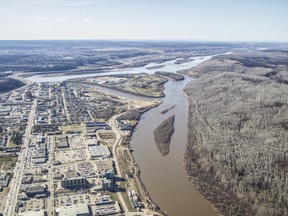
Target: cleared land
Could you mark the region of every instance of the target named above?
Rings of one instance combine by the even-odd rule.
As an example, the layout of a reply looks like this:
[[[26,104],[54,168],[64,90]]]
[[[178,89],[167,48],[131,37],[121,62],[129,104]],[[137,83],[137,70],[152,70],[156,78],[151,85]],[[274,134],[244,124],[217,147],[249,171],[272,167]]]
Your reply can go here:
[[[17,160],[17,157],[11,157],[7,158],[0,158],[0,170],[8,170],[13,168],[14,167]]]
[[[61,126],[62,130],[64,133],[79,132],[81,133],[83,131],[83,127],[79,124],[74,124],[70,125],[65,125]]]
[[[164,85],[167,80],[165,78],[153,75],[149,75],[144,73],[140,74],[129,74],[109,76],[105,76],[94,78],[90,78],[84,81],[87,83],[92,84],[96,84],[101,86],[106,87],[120,91],[125,92],[136,95],[142,96],[159,98],[160,97],[164,97]]]
[[[288,215],[288,148],[287,144],[288,134],[288,99],[287,95],[288,91],[288,52],[266,51],[264,52],[235,54],[219,56],[200,65],[195,69],[188,71],[189,75],[200,78],[190,83],[185,90],[190,100],[189,115],[189,129],[188,142],[185,160],[186,170],[190,179],[199,191],[224,215],[259,215],[263,216],[274,215]]]

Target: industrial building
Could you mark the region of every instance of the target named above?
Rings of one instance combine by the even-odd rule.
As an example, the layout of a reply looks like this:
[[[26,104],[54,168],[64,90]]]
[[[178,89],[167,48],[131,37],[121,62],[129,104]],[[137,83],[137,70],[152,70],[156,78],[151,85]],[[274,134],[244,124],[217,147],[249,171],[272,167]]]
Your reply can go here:
[[[67,148],[69,147],[69,143],[68,138],[67,136],[62,136],[58,137],[56,144],[56,147],[59,148]]]
[[[113,167],[112,162],[108,160],[105,160],[101,161],[97,161],[96,164],[97,169],[99,177],[111,179],[114,179],[115,177],[115,171]]]
[[[45,216],[46,214],[44,210],[40,210],[38,211],[30,211],[19,213],[19,216]]]
[[[101,145],[95,146],[91,146],[89,147],[89,151],[91,159],[108,157],[111,155],[109,148],[105,146],[100,144]]]
[[[7,187],[9,183],[10,178],[9,177],[7,174],[0,174],[0,188],[5,187]]]
[[[56,215],[59,216],[91,216],[92,214],[90,208],[87,204],[77,204],[79,205],[63,206],[62,206],[56,209]]]
[[[96,139],[92,139],[94,138],[90,139],[86,139],[86,142],[88,146],[96,146],[97,145],[98,146],[99,145],[99,141]]]
[[[33,187],[28,187],[26,190],[26,195],[29,197],[35,197],[37,195],[41,195],[45,196],[44,195],[46,196],[46,187],[42,186],[35,186]]]
[[[115,182],[109,179],[103,178],[102,177],[100,184],[100,188],[101,186],[102,190],[114,190],[115,188]]]

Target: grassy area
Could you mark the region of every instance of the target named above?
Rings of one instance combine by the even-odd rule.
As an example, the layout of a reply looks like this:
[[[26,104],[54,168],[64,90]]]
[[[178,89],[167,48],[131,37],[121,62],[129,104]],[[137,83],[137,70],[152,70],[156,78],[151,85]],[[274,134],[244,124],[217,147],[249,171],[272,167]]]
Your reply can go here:
[[[15,161],[12,159],[14,158],[0,158],[0,163],[3,162]]]
[[[10,131],[17,132],[23,131],[27,128],[23,126],[13,126],[15,127],[10,127]]]
[[[20,127],[10,127],[10,131],[12,131],[16,132],[20,131]]]
[[[122,195],[125,202],[129,210],[129,211],[133,211],[136,209],[134,209],[130,200],[128,196],[127,192],[122,192]],[[109,194],[113,200],[117,201],[120,205],[121,203],[118,196],[116,192],[109,192]]]
[[[62,126],[62,130],[63,132],[74,131],[78,131],[82,132],[83,130],[82,126],[79,124],[72,124],[70,125],[64,125]]]
[[[8,146],[11,147],[15,147],[20,145],[15,144],[11,138],[9,141],[9,142]]]
[[[132,212],[135,211],[135,210],[132,204],[127,192],[122,192],[122,195],[125,202],[128,208],[128,210]]]
[[[11,157],[9,158],[0,158],[0,170],[8,170],[14,167],[15,165],[15,163],[17,159],[17,157]]]
[[[10,188],[8,187],[6,188],[4,188],[2,192],[1,194],[0,192],[0,194],[5,195],[7,195],[9,192]]]
[[[123,176],[127,173],[129,173],[130,161],[129,162],[128,158],[129,157],[125,157],[125,153],[123,152],[127,150],[122,151],[124,150],[122,150],[118,152],[118,157],[121,170]],[[126,155],[127,156],[127,153]]]
[[[119,204],[120,202],[119,198],[116,192],[108,192],[111,197],[111,199],[118,202]]]

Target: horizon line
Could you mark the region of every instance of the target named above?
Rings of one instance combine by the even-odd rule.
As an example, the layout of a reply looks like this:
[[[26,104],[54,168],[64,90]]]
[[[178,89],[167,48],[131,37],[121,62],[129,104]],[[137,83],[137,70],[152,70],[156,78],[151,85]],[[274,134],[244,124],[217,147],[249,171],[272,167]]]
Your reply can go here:
[[[106,39],[80,39],[75,38],[71,39],[0,39],[0,42],[9,41],[58,41],[105,41],[124,42],[200,42],[229,43],[288,43],[288,40],[239,40],[220,40],[214,39],[216,40],[200,39],[110,39],[112,38]]]

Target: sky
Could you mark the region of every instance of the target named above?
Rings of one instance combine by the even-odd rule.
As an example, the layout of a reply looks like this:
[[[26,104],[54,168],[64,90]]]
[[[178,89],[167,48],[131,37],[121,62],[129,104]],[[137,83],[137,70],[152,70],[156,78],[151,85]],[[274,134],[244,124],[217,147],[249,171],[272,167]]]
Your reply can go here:
[[[218,41],[265,41],[288,42],[288,0],[0,0],[0,40],[20,40],[79,39],[148,40],[177,40]]]

